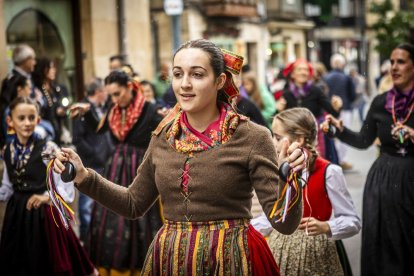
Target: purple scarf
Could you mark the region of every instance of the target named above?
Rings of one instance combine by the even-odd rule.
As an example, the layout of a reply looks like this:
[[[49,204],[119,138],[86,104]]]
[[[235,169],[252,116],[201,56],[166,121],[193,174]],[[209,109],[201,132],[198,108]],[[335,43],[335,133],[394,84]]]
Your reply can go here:
[[[395,97],[394,109],[397,119],[402,120],[404,119],[408,112],[411,104],[413,103],[414,99],[414,88],[413,88],[407,93],[402,93],[398,91],[394,86],[387,94],[386,99],[385,109],[392,114],[393,97],[394,98]]]
[[[249,100],[249,97],[244,87],[245,86],[240,86],[239,89],[240,95],[245,98],[248,98]]]
[[[312,83],[312,81],[308,80],[310,81],[307,81],[303,87],[304,88],[300,88],[292,81],[289,82],[289,89],[296,99],[302,98],[308,95],[309,94]]]

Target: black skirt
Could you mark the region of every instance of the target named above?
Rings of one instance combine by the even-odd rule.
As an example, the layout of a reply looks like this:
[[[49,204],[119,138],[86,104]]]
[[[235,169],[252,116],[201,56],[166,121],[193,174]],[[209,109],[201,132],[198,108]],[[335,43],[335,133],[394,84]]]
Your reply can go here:
[[[96,202],[94,206],[90,227],[87,238],[87,250],[89,251],[92,261],[96,266],[108,268],[123,269],[141,269],[145,259],[147,251],[152,241],[162,224],[160,205],[157,201],[147,212],[145,215],[135,220],[129,220],[109,210]],[[137,169],[141,162],[146,149],[137,148],[126,144],[118,144],[114,153],[109,161],[105,171],[105,177],[109,180],[119,185],[127,187],[135,178]]]
[[[53,219],[50,207],[49,205],[43,205],[38,209],[27,210],[26,206],[28,199],[34,194],[15,192],[8,202],[5,214],[0,245],[0,275],[65,275],[69,276],[76,275],[89,275],[95,270],[82,246],[70,227],[67,231],[59,220],[57,211],[53,209],[54,216],[56,220]]]
[[[0,246],[0,270],[2,275],[52,275],[52,271],[49,268],[49,251],[47,245],[46,235],[44,229],[44,208],[35,209],[30,211],[26,210],[26,203],[31,194],[14,193],[8,202],[5,213],[1,239]]]
[[[381,154],[379,158],[375,161],[368,174],[363,197],[363,216],[361,264],[361,275],[414,275],[414,158],[408,157],[399,157],[386,154]]]

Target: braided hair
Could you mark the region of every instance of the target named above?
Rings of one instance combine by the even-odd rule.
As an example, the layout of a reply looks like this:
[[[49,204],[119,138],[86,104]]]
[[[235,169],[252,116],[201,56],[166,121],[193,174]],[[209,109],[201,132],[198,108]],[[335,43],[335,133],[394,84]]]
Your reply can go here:
[[[308,109],[304,108],[292,108],[279,113],[275,116],[275,120],[279,120],[282,124],[285,130],[291,139],[294,140],[298,139],[300,137],[304,137],[304,147],[311,153],[310,160],[310,168],[313,168],[314,163],[318,155],[319,155],[316,148],[317,140],[317,131],[318,129],[316,120],[312,113]]]

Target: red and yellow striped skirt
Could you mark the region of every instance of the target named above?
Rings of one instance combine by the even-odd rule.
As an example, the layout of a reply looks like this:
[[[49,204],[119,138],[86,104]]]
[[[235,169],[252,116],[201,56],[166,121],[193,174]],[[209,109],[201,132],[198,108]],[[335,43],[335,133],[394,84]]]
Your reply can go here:
[[[149,249],[142,271],[142,275],[279,275],[279,271],[265,239],[250,225],[248,219],[235,219],[229,220],[206,222],[176,222],[165,220],[164,225],[159,231]]]

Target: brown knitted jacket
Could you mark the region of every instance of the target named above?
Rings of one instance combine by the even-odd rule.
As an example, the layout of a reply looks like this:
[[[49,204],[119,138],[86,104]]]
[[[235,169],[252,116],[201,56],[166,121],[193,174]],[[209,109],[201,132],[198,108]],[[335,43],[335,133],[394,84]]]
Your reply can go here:
[[[240,218],[251,218],[251,207],[254,188],[265,213],[269,215],[279,194],[278,175],[278,169],[276,163],[276,155],[269,130],[249,121],[241,121],[234,134],[228,142],[213,149],[195,154],[190,162],[189,177],[189,190],[190,194],[187,203],[185,196],[181,192],[181,177],[187,155],[178,152],[169,145],[166,140],[166,128],[157,136],[153,136],[143,161],[132,184],[127,188],[115,185],[88,168],[90,175],[82,182],[77,185],[80,191],[90,196],[108,208],[122,215],[133,219],[143,215],[160,195],[163,206],[164,217],[168,220],[175,221],[209,221]],[[302,204],[298,204],[289,214],[285,222],[276,224],[271,220],[273,227],[282,233],[287,234],[293,233],[299,224],[302,213]]]

